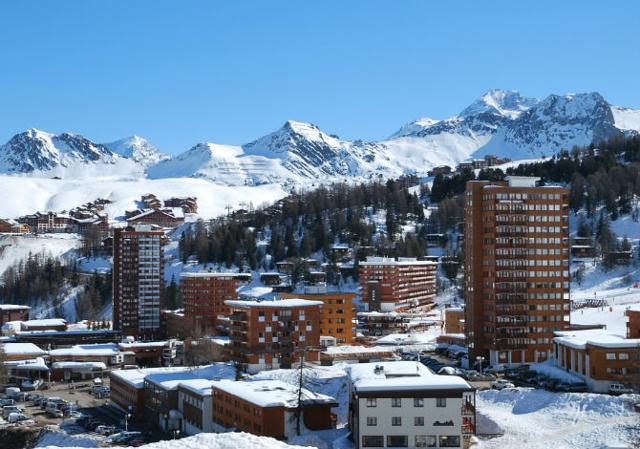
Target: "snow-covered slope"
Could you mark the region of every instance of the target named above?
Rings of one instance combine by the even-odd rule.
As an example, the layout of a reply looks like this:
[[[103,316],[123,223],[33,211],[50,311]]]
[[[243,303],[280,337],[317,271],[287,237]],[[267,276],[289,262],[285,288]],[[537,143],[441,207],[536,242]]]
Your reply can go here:
[[[125,211],[136,208],[141,195],[152,192],[162,199],[167,199],[172,197],[197,196],[199,216],[203,218],[213,218],[225,213],[225,207],[238,208],[243,203],[245,208],[250,201],[256,206],[275,201],[286,195],[286,191],[278,184],[267,184],[256,186],[236,186],[216,185],[204,179],[174,178],[153,180],[142,177],[88,177],[55,179],[39,177],[0,175],[0,186],[11,195],[5,195],[0,203],[0,218],[14,218],[38,211],[57,211],[68,210],[99,198],[104,198],[114,202],[105,207],[110,219],[123,216]]]
[[[636,133],[640,132],[640,110],[636,110],[617,106],[611,106],[612,111],[616,127],[626,132],[629,131],[636,132]]]
[[[113,152],[119,155],[132,160],[146,167],[153,165],[170,158],[170,156],[162,152],[147,140],[139,136],[135,135],[130,137],[113,142],[103,144]]]

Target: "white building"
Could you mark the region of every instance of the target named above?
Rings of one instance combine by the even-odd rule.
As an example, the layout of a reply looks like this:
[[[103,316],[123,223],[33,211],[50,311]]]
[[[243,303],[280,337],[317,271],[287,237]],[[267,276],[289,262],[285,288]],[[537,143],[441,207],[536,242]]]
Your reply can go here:
[[[353,364],[348,368],[350,381],[350,424],[356,449],[375,447],[406,447],[410,448],[433,447],[466,448],[475,429],[475,389],[460,377],[437,375],[420,363],[408,361]]]

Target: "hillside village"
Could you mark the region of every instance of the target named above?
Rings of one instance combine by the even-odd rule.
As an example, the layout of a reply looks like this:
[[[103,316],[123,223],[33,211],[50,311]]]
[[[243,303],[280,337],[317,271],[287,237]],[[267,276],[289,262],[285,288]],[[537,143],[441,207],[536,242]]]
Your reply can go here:
[[[557,404],[560,400],[591,412],[581,419],[600,424],[609,434],[585,429],[557,437],[585,447],[630,443],[640,436],[636,423],[640,409],[640,296],[637,162],[639,139],[632,137],[520,164],[490,156],[432,170],[429,177],[406,176],[393,180],[333,184],[295,191],[269,205],[229,208],[223,216],[204,220],[199,214],[199,198],[145,194],[123,215],[108,216],[109,199],[100,198],[64,211],[41,211],[0,221],[4,245],[0,293],[2,380],[7,386],[4,406],[17,408],[3,420],[46,429],[41,438],[57,445],[137,445],[159,440],[199,438],[202,433],[241,432],[319,448],[416,447],[500,447],[535,429],[540,413],[554,417],[540,443],[565,423],[572,411]],[[516,407],[543,400],[552,405],[516,413]]]

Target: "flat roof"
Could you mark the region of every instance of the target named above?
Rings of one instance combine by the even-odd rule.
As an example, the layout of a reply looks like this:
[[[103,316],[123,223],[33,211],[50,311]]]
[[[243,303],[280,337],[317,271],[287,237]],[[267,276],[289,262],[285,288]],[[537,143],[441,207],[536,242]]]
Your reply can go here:
[[[54,349],[49,351],[49,356],[112,356],[117,354],[121,351],[116,343],[99,343],[97,344],[87,344],[75,345],[69,348],[64,348]]]
[[[260,301],[228,300],[224,303],[233,307],[242,307],[246,308],[255,307],[280,308],[297,307],[303,307],[321,305],[325,304],[321,301],[318,301],[294,298],[286,299],[268,301]]]
[[[436,375],[421,363],[409,361],[397,361],[391,362],[366,363],[351,365],[347,368],[353,387],[359,392],[410,391],[433,390],[469,390],[473,389],[465,380],[458,376],[444,375]]]
[[[214,384],[214,388],[235,396],[261,407],[278,407],[282,406],[290,408],[297,408],[298,400],[298,389],[297,385],[289,384],[279,380],[249,381],[237,381],[223,380]],[[303,405],[316,404],[335,404],[336,400],[332,397],[323,394],[315,393],[303,388],[301,401]]]
[[[226,277],[234,277],[239,273],[235,273],[227,272],[228,273],[220,272],[184,272],[180,274],[180,278],[203,278]]]
[[[235,378],[235,369],[231,364],[221,363],[211,365],[201,366],[159,367],[155,368],[142,368],[123,370],[115,370],[111,372],[111,376],[115,377],[132,386],[139,389],[143,387],[146,378],[166,389],[174,389],[182,382],[190,381],[196,379]]]
[[[640,339],[628,339],[623,336],[607,332],[605,329],[591,329],[589,330],[565,331],[555,332],[554,342],[559,344],[577,349],[585,349],[588,345],[611,349],[640,348]]]
[[[398,258],[398,261],[392,258],[382,257],[374,257],[370,256],[364,261],[360,262],[360,266],[378,265],[399,266],[424,265],[437,265],[437,263],[432,261],[424,260],[418,260],[415,258]]]
[[[28,310],[31,308],[28,306],[21,305],[7,304],[0,304],[0,310],[4,311],[15,310]]]
[[[4,343],[2,346],[6,355],[10,356],[21,355],[43,355],[47,352],[32,343]]]

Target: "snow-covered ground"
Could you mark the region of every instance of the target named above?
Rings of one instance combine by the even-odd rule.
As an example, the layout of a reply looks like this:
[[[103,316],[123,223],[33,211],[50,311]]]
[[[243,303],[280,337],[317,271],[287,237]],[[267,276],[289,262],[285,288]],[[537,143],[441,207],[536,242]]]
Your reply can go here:
[[[0,234],[0,276],[10,266],[22,259],[26,258],[30,254],[45,254],[54,257],[63,257],[66,255],[71,256],[73,252],[80,244],[79,236],[76,234],[42,234],[38,236],[26,235],[22,235]]]
[[[142,194],[153,193],[161,199],[184,196],[196,196],[198,200],[198,212],[202,218],[212,218],[224,214],[227,205],[236,208],[242,203],[252,202],[254,206],[273,202],[287,194],[281,185],[271,184],[256,186],[224,186],[202,179],[188,178],[149,179],[142,177],[126,177],[122,176],[100,177],[85,177],[58,179],[21,176],[0,175],[0,183],[5,191],[12,194],[5,196],[0,204],[0,217],[13,218],[39,211],[61,211],[76,207],[99,198],[105,198],[114,202],[105,208],[111,218],[123,216],[125,211],[136,208]]]
[[[477,411],[498,425],[504,434],[500,437],[481,441],[476,447],[480,449],[603,449],[609,447],[632,447],[631,443],[640,441],[640,417],[632,408],[633,401],[639,401],[640,397],[624,396],[618,397],[584,393],[556,393],[540,390],[519,388],[521,389],[489,390],[479,392],[477,399]]]

